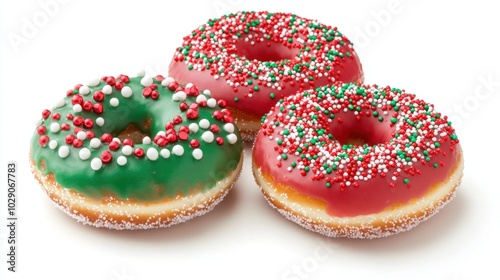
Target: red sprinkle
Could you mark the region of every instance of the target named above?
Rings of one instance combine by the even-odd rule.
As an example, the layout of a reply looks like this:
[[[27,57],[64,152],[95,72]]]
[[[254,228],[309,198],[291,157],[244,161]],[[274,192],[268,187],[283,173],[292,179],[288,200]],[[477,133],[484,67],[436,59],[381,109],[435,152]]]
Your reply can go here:
[[[112,152],[107,151],[103,151],[101,155],[101,159],[103,163],[107,163],[111,162],[111,161],[113,157],[111,153]]]
[[[141,148],[136,148],[134,151],[134,155],[137,157],[142,158],[144,155],[144,150]]]

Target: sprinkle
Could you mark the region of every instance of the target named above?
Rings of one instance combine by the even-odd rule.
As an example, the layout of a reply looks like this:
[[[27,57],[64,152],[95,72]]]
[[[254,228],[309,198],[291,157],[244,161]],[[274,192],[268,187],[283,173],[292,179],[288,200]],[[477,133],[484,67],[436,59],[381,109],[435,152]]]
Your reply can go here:
[[[197,148],[195,149],[194,149],[192,153],[193,157],[197,160],[199,160],[203,157],[203,153],[201,149]]]
[[[130,156],[133,152],[133,147],[129,146],[130,145],[127,145],[123,146],[121,150],[122,154],[126,156]]]
[[[64,145],[60,147],[58,151],[58,154],[60,158],[64,158],[68,157],[70,151],[68,146]]]
[[[91,139],[90,143],[90,147],[96,149],[100,147],[101,145],[101,140],[98,138],[94,138],[92,139]]]
[[[154,148],[150,148],[148,149],[146,154],[148,159],[154,161],[156,161],[158,159],[159,155],[158,151]]]
[[[79,93],[83,95],[88,95],[90,92],[90,90],[88,86],[84,85],[79,88]]]
[[[49,148],[53,150],[57,148],[58,144],[59,143],[55,140],[51,140],[49,143]]]
[[[179,91],[177,92],[172,95],[172,99],[175,101],[183,101],[185,100],[187,96],[185,92],[183,91]]]
[[[145,136],[142,140],[142,144],[148,145],[151,144],[151,138],[147,136]]]
[[[226,136],[226,137],[229,143],[232,144],[236,143],[237,141],[237,136],[233,133],[230,134]]]
[[[55,106],[56,108],[60,108],[65,106],[66,105],[66,101],[63,99],[62,99],[58,101]]]
[[[90,150],[87,148],[81,148],[79,152],[79,156],[81,160],[86,160],[90,158],[91,154]]]
[[[88,82],[88,86],[93,86],[91,87],[99,85],[101,81],[99,78],[95,78],[93,79]]]
[[[194,123],[189,124],[189,127],[188,127],[191,132],[195,133],[197,132],[199,128],[198,124]]]
[[[144,76],[141,80],[140,82],[142,86],[147,87],[151,86],[153,83],[153,78],[149,76]]]
[[[202,92],[205,96],[210,97],[211,97],[211,93],[210,90],[206,89]]]
[[[164,158],[165,158],[165,159],[170,157],[170,151],[167,149],[163,149],[160,151],[160,155]]]
[[[226,123],[224,126],[224,130],[228,132],[229,133],[233,133],[235,128],[233,124],[231,123]]]
[[[59,132],[61,127],[60,126],[58,123],[53,123],[50,125],[50,129],[52,133],[56,133]]]
[[[127,158],[124,156],[119,156],[117,159],[117,164],[121,166],[123,166],[127,164]]]
[[[210,122],[206,119],[202,119],[201,121],[200,119],[199,126],[200,127],[203,129],[208,129],[210,126]]]
[[[208,107],[213,108],[217,105],[217,103],[216,99],[212,98],[211,98],[207,100],[207,105]]]
[[[205,131],[202,135],[201,137],[203,141],[207,142],[208,143],[214,142],[213,141],[215,137],[214,134],[210,131]]]
[[[86,133],[83,131],[79,131],[77,134],[77,138],[81,140],[85,140],[87,137]]]
[[[172,153],[178,156],[182,156],[184,152],[184,148],[180,145],[175,145],[172,149]]]
[[[126,98],[130,98],[132,96],[133,92],[131,88],[127,86],[124,86],[121,91],[121,95]]]
[[[175,82],[175,81],[176,80],[171,77],[166,77],[161,83],[161,85],[167,87],[170,83]]]
[[[196,102],[199,103],[204,102],[202,101],[207,101],[207,97],[204,95],[198,95],[196,99]]]
[[[92,158],[91,164],[90,162],[91,168],[95,171],[96,171],[100,170],[103,164],[100,158],[94,158],[93,160]]]
[[[110,101],[110,105],[113,107],[117,107],[119,104],[119,100],[116,98],[111,98]]]
[[[82,112],[83,109],[81,105],[80,104],[76,104],[74,105],[73,106],[73,110],[75,113],[79,113]]]
[[[99,126],[103,126],[105,122],[103,118],[102,117],[98,117],[96,120],[96,124]]]
[[[139,70],[136,74],[136,76],[140,77],[144,77],[146,72],[144,71],[146,70],[143,69]]]
[[[106,84],[107,85],[104,85],[101,91],[106,95],[110,95],[112,92],[112,87],[110,85]]]

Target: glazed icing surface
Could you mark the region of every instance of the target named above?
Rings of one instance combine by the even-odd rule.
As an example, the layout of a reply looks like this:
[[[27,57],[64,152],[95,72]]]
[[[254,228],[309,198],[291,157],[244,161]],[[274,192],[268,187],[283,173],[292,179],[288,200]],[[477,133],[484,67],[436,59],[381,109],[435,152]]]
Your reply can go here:
[[[169,75],[182,82],[194,81],[202,88],[207,88],[213,91],[214,97],[226,99],[230,108],[235,108],[259,118],[266,113],[279,99],[301,90],[318,87],[335,81],[352,82],[363,82],[363,74],[361,64],[351,42],[336,28],[289,13],[250,12],[245,11],[226,15],[220,18],[210,20],[196,29],[189,35],[185,37],[183,43],[176,51],[169,68]]]
[[[339,217],[349,217],[376,213],[388,208],[398,206],[425,195],[432,188],[445,181],[454,170],[461,157],[459,141],[447,117],[435,111],[434,106],[400,89],[374,85],[344,84],[337,84],[303,92],[279,101],[266,117],[254,145],[253,160],[264,175],[274,178],[275,183],[290,187],[305,195],[325,201],[328,214]]]
[[[53,173],[57,182],[65,188],[77,191],[89,197],[98,198],[115,197],[132,201],[151,201],[173,198],[211,189],[221,180],[237,168],[243,147],[239,132],[223,100],[214,100],[208,90],[202,91],[192,84],[180,85],[173,79],[160,76],[152,77],[142,74],[137,77],[130,78],[124,75],[103,77],[92,81],[85,85],[80,84],[69,90],[64,98],[52,110],[44,110],[31,141],[31,159],[42,173],[46,175]],[[129,127],[136,127],[135,132]],[[123,130],[131,132],[124,134]]]

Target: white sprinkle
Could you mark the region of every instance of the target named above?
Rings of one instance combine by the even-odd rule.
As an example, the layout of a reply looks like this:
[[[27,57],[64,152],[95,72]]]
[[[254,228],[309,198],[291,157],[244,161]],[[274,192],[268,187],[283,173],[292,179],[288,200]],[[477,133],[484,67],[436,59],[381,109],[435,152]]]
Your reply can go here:
[[[61,99],[61,100],[57,102],[55,106],[58,108],[63,107],[66,105],[66,101],[63,99]]]
[[[124,156],[119,156],[117,159],[117,161],[118,165],[123,166],[127,163],[127,158]]]
[[[102,88],[102,92],[107,95],[111,94],[112,92],[112,87],[110,85],[106,85]]]
[[[162,149],[160,152],[161,156],[164,158],[169,158],[170,156],[170,151],[167,149]]]
[[[126,145],[122,147],[121,151],[123,155],[128,156],[132,154],[133,153],[133,149],[130,145]]]
[[[204,95],[198,95],[196,99],[196,102],[199,103],[204,102],[202,101],[207,101],[207,97]]]
[[[175,81],[176,80],[171,77],[167,77],[161,82],[162,86],[166,86],[165,87],[169,85],[171,83]]]
[[[87,148],[81,148],[79,152],[79,156],[81,160],[86,160],[90,158],[91,153],[89,149]]]
[[[132,96],[133,92],[131,88],[127,86],[126,86],[122,88],[121,92],[122,96],[126,98],[130,98]]]
[[[101,159],[97,158],[93,158],[95,159],[92,159],[91,164],[90,164],[92,169],[95,171],[97,171],[102,167],[102,163]]]
[[[119,100],[116,98],[111,98],[110,103],[111,106],[116,107],[119,105]]]
[[[96,124],[99,126],[103,126],[105,122],[103,118],[102,117],[98,117],[96,120]]]
[[[37,121],[36,119],[35,126],[37,127],[43,124],[43,123],[42,119],[38,119]]]
[[[117,142],[119,144],[121,144],[121,140],[118,138],[116,137],[112,139],[112,141]]]
[[[98,138],[94,138],[92,139],[91,139],[90,143],[90,147],[96,149],[100,147],[101,145],[101,140]]]
[[[140,82],[142,86],[147,87],[153,84],[153,78],[149,76],[144,76],[141,80],[141,82]]]
[[[192,153],[193,157],[197,160],[199,160],[203,157],[203,153],[201,149],[197,148],[195,149],[194,149]]]
[[[52,123],[50,127],[51,132],[56,133],[60,130],[60,125],[57,123]]]
[[[213,142],[214,138],[214,134],[210,131],[207,131],[203,133],[201,137],[203,141],[208,142],[206,143],[210,143]]]
[[[210,125],[210,122],[206,119],[202,119],[201,121],[200,119],[199,126],[204,129],[208,129]]]
[[[205,96],[210,97],[211,97],[211,93],[210,90],[206,89],[202,92]]]
[[[146,154],[148,159],[153,161],[157,160],[159,155],[158,151],[154,148],[150,148],[148,149]]]
[[[59,157],[64,158],[66,158],[69,154],[69,147],[64,145],[59,148],[58,153]]]
[[[85,132],[83,131],[79,131],[77,134],[77,138],[81,140],[85,140],[87,137]]]
[[[73,110],[76,114],[77,113],[81,112],[83,108],[82,107],[80,104],[76,104],[74,105],[73,106]]]
[[[179,91],[177,92],[172,95],[172,99],[175,101],[183,101],[185,100],[187,96],[185,92],[183,91]]]
[[[151,138],[147,136],[146,136],[142,139],[142,143],[147,145],[151,144]]]
[[[95,78],[91,80],[88,82],[89,87],[90,86],[96,86],[100,84],[101,80],[99,78]]]
[[[213,108],[217,105],[217,101],[213,98],[211,98],[207,100],[207,106]]]
[[[224,126],[224,130],[228,132],[229,133],[233,133],[234,131],[234,125],[231,123],[226,123]]]
[[[59,143],[55,140],[51,140],[49,143],[49,148],[54,150],[55,149],[57,148],[58,144]]]
[[[187,83],[185,86],[185,88],[189,88],[193,87],[193,84],[191,83]]]
[[[88,86],[84,85],[79,88],[79,93],[83,95],[88,95],[90,92],[90,90]]]
[[[179,156],[183,155],[184,151],[184,148],[180,145],[175,145],[172,149],[172,153],[178,156]]]
[[[144,77],[145,75],[145,70],[143,69],[139,71],[138,71],[136,75],[139,77]]]
[[[232,144],[236,143],[238,139],[236,135],[233,133],[230,134],[226,136],[226,137],[229,143]]]
[[[189,130],[194,133],[196,133],[197,132],[199,128],[198,124],[194,123],[191,123],[189,126]]]

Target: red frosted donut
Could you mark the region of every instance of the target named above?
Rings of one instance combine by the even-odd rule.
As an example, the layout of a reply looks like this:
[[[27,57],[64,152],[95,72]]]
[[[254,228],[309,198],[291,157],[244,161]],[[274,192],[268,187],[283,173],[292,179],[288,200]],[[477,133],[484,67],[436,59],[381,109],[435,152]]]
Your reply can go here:
[[[255,141],[253,152],[253,170],[256,180],[269,202],[289,219],[311,230],[328,236],[360,238],[382,237],[408,230],[430,217],[451,200],[461,180],[463,168],[463,155],[456,135],[446,117],[436,112],[433,106],[397,88],[336,83],[332,86],[327,86],[297,94],[281,100],[267,115]]]
[[[212,91],[215,98],[222,98],[226,100],[244,137],[249,140],[254,138],[260,126],[261,117],[280,99],[298,91],[325,85],[334,81],[363,82],[363,72],[359,59],[350,42],[337,28],[324,25],[316,21],[285,13],[253,12],[239,12],[211,20],[193,31],[176,51],[169,68],[169,75],[181,82],[193,81],[201,88],[206,88]]]

